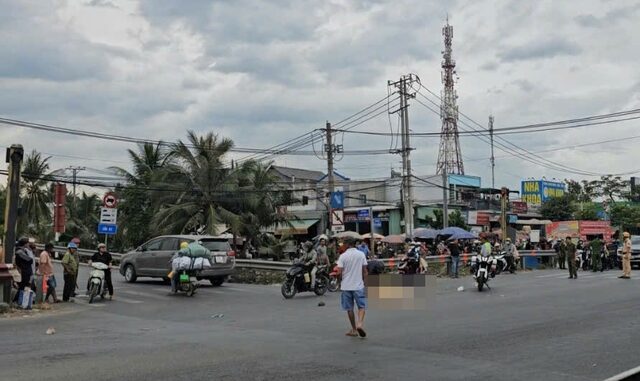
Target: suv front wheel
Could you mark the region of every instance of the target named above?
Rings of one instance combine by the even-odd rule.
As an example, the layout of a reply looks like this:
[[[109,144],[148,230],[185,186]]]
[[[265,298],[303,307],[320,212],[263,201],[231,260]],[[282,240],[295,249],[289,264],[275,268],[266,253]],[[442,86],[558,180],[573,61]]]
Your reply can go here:
[[[133,283],[137,280],[137,276],[134,268],[133,265],[129,264],[125,266],[124,275],[125,280],[129,283]]]
[[[209,278],[209,280],[212,285],[213,286],[217,287],[222,285],[224,283],[225,279],[224,277],[216,277],[212,278]]]

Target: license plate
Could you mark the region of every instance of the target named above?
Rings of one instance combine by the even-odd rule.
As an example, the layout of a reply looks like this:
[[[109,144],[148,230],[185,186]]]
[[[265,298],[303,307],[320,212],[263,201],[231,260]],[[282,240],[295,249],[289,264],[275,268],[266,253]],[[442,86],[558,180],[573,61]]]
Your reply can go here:
[[[226,263],[226,257],[218,256],[216,257],[215,258],[215,262],[221,264]]]

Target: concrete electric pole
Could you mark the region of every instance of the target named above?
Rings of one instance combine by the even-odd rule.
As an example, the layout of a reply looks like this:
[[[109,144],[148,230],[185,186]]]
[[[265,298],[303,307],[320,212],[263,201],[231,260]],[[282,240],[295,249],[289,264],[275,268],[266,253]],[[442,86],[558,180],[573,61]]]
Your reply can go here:
[[[403,177],[401,194],[404,207],[404,211],[405,233],[407,238],[413,238],[414,222],[414,213],[412,189],[412,173],[410,155],[411,147],[408,108],[408,99],[415,97],[415,93],[409,94],[408,90],[413,82],[418,80],[416,76],[411,74],[401,76],[399,81],[393,82],[389,81],[388,85],[396,87],[400,95],[400,109],[391,113],[400,112],[401,131],[401,138],[402,148],[400,152],[402,155]]]
[[[4,260],[0,265],[0,274],[3,302],[10,303],[10,296],[11,288],[10,277],[5,276],[8,272],[9,265],[13,262],[15,244],[16,240],[16,231],[18,212],[21,174],[21,165],[24,155],[24,150],[21,145],[15,144],[7,148],[6,157],[6,162],[9,163],[8,174],[8,181],[5,210],[4,231],[4,248],[3,246]]]
[[[492,181],[492,189],[495,189],[495,167],[494,146],[494,137],[493,132],[494,118],[491,114],[491,116],[489,116],[489,129],[491,148],[491,156],[490,161],[491,165]]]
[[[328,210],[328,227],[326,230],[328,235],[331,231],[332,223],[332,209],[331,205],[333,194],[335,189],[334,168],[334,155],[335,151],[332,138],[332,128],[331,123],[327,121],[326,124],[326,145],[324,150],[327,156],[328,185],[329,195],[329,201],[327,206]]]
[[[75,211],[77,206],[76,199],[76,193],[77,173],[80,171],[87,170],[85,169],[87,168],[83,167],[70,166],[70,167],[65,168],[71,170],[73,175],[72,176],[73,196],[73,211]]]

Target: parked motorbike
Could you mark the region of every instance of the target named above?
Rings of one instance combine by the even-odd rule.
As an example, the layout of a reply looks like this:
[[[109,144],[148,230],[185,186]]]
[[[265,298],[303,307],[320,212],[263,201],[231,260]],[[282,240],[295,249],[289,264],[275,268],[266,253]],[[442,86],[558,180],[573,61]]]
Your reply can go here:
[[[506,252],[502,251],[498,255],[494,256],[495,261],[497,262],[496,267],[496,275],[498,275],[504,271],[505,272],[515,273],[516,267],[516,262],[515,258],[511,257],[510,259],[506,256]]]
[[[481,292],[485,286],[490,289],[488,283],[490,278],[494,277],[497,265],[497,260],[491,257],[486,257],[477,255],[479,256],[473,256],[471,260],[471,267],[473,276],[476,281],[477,287],[479,292]]]
[[[293,298],[297,292],[314,292],[316,295],[321,296],[325,294],[328,288],[329,282],[329,277],[326,266],[318,266],[316,274],[316,283],[312,287],[309,271],[310,269],[303,264],[299,259],[296,259],[291,267],[286,271],[286,278],[281,287],[281,292],[284,298],[289,299]]]
[[[414,274],[421,274],[420,265],[420,257],[413,255],[407,255],[401,260],[399,264],[398,269],[399,274],[405,275]]]
[[[93,269],[90,274],[89,283],[89,303],[91,304],[96,296],[100,295],[101,298],[104,299],[106,295],[107,290],[104,283],[105,275],[105,271],[109,269],[108,265],[100,262],[95,262],[90,265]]]

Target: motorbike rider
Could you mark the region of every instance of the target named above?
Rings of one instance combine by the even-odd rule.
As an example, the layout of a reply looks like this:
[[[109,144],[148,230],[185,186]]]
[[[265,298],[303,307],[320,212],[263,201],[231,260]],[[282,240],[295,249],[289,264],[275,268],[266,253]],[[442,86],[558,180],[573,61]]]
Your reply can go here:
[[[112,257],[110,253],[107,250],[106,244],[100,243],[98,246],[98,251],[94,254],[89,262],[89,267],[94,262],[99,262],[104,264],[108,266],[108,269],[104,270],[105,276],[105,285],[108,290],[109,294],[109,299],[112,300],[113,298],[113,286],[111,277]],[[87,285],[87,295],[89,292],[90,280],[88,280]]]
[[[176,292],[178,290],[179,284],[179,279],[180,277],[178,271],[172,271],[170,276],[171,282],[171,288],[172,292]],[[174,259],[181,256],[180,252],[188,248],[188,243],[184,241],[180,243],[180,250],[173,255],[170,262],[172,264]]]
[[[481,236],[481,241],[480,252],[481,256],[486,257],[490,257],[492,253],[492,248],[490,243],[486,235],[482,235],[484,236]]]
[[[315,284],[315,280],[317,271],[317,254],[313,247],[313,243],[308,241],[302,245],[303,249],[303,254],[301,258],[301,261],[307,270],[308,268],[310,273],[311,279],[310,288],[313,288]]]
[[[515,270],[514,258],[515,258],[516,247],[512,242],[510,238],[506,238],[505,241],[503,249],[505,253],[505,258],[509,267],[509,269]]]

